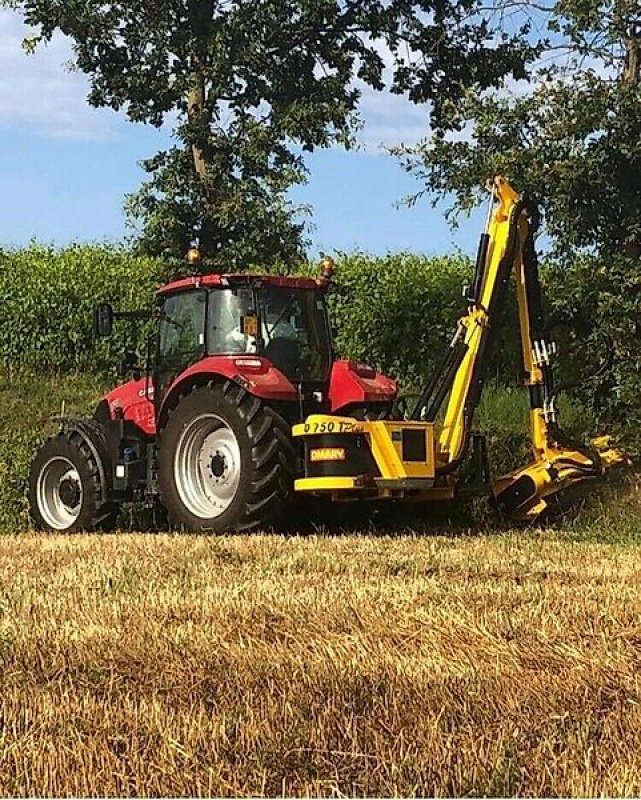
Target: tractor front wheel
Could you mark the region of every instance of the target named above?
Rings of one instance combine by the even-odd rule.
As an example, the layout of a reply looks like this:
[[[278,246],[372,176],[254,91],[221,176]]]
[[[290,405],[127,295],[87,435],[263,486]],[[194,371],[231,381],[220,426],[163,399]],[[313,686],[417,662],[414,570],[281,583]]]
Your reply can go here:
[[[292,498],[295,452],[287,424],[278,414],[236,384],[228,381],[224,386],[216,384],[198,387],[182,398],[170,414],[159,440],[159,486],[162,502],[173,524],[186,530],[220,532],[249,530],[255,528],[270,528],[281,518]]]
[[[36,455],[31,467],[29,481],[29,496],[30,514],[37,528],[53,532],[68,533],[86,530],[107,529],[113,527],[118,511],[117,507],[107,502],[103,494],[104,490],[100,477],[100,466],[96,460],[96,456],[83,437],[76,430],[64,431],[44,444]]]

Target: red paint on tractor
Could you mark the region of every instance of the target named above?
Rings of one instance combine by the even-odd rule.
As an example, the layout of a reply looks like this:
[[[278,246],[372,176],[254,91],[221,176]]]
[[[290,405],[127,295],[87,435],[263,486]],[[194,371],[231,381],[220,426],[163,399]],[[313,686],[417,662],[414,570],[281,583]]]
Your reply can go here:
[[[168,399],[178,391],[184,383],[196,378],[220,378],[232,380],[241,385],[250,393],[264,400],[297,401],[297,390],[285,376],[266,359],[256,356],[231,355],[205,357],[181,373],[171,384],[163,400],[164,407]],[[130,381],[115,388],[105,396],[112,420],[120,418],[134,422],[146,434],[153,437],[156,433],[155,410],[153,400],[154,390],[150,379],[149,397],[145,396],[145,379]]]
[[[226,356],[207,356],[184,371],[172,382],[162,400],[159,419],[162,426],[166,417],[166,410],[174,397],[182,393],[185,386],[194,382],[205,382],[213,378],[219,378],[231,380],[240,385],[250,393],[264,400],[283,401],[297,401],[297,390],[281,372],[274,367],[268,360],[255,356],[230,355]]]
[[[201,378],[206,379],[218,377],[236,382],[252,394],[264,400],[298,402],[297,388],[267,359],[253,355],[207,356],[182,372],[171,384],[163,400],[164,408],[170,398],[176,394],[186,382]],[[351,361],[337,361],[332,366],[329,389],[329,410],[333,413],[353,404],[384,403],[395,399],[398,389],[395,381],[364,365]],[[153,387],[150,380],[149,393],[145,392],[146,382],[144,378],[119,385],[105,396],[112,419],[122,418],[133,422],[148,436],[156,436],[155,409],[153,399]]]
[[[295,289],[317,289],[326,287],[328,282],[326,279],[317,279],[305,277],[293,277],[266,275],[228,274],[208,274],[188,277],[177,280],[163,286],[158,290],[157,294],[162,296],[205,286],[231,286],[241,283],[247,283],[250,278],[254,281],[259,281],[266,285]]]
[[[334,413],[347,406],[354,404],[363,404],[381,402],[389,402],[395,399],[398,393],[397,382],[376,371],[372,368],[353,361],[335,361],[331,370],[329,391],[330,411]]]
[[[249,392],[262,399],[271,400],[297,400],[297,390],[285,376],[266,359],[255,355],[227,355],[223,356],[207,356],[185,370],[173,381],[163,401],[163,406],[169,397],[185,382],[200,376],[220,377],[233,380],[241,385]]]
[[[134,422],[147,435],[154,436],[156,432],[155,415],[153,400],[153,387],[149,379],[149,392],[146,392],[146,378],[138,380],[132,380],[115,388],[105,396],[112,420],[120,418]]]

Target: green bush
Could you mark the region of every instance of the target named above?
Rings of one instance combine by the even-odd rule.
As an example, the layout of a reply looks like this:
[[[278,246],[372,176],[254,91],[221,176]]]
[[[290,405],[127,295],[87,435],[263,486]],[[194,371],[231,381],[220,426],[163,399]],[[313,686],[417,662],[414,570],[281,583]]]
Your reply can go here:
[[[586,255],[567,265],[549,265],[545,273],[547,293],[553,313],[569,321],[568,325],[560,327],[561,348],[558,375],[562,379],[577,383],[572,392],[596,417],[600,425],[616,433],[632,452],[641,452],[641,261],[618,257],[606,259]]]
[[[378,258],[363,254],[346,255],[339,260],[337,278],[338,290],[330,299],[333,320],[338,330],[337,347],[342,355],[366,362],[399,379],[406,388],[421,387],[432,373],[455,331],[457,320],[467,311],[462,293],[463,285],[472,281],[473,263],[464,256],[423,257],[401,252]],[[517,365],[520,358],[514,303],[510,302],[505,310],[507,317],[494,352],[490,370],[490,377],[502,376],[507,381],[517,380],[521,368]]]
[[[342,258],[338,264],[337,285],[339,289],[331,298],[332,319],[337,329],[336,343],[339,353],[369,363],[411,385],[419,385],[431,369],[453,333],[456,321],[464,309],[461,290],[464,280],[469,276],[470,266],[466,259],[451,257],[428,259],[405,254],[390,255],[380,258],[358,254]]]
[[[58,250],[33,244],[28,249],[0,252],[0,357],[6,371],[27,368],[54,373],[84,370],[100,373],[114,364],[119,353],[126,347],[133,349],[144,347],[144,327],[130,323],[117,325],[113,338],[96,342],[93,333],[93,310],[96,304],[109,301],[122,311],[149,307],[164,270],[160,263],[152,259],[131,256],[124,248],[105,246],[72,246]]]
[[[120,311],[151,307],[157,285],[175,269],[156,260],[134,256],[123,248],[104,246],[73,246],[59,250],[35,245],[25,249],[0,253],[0,358],[7,371],[28,368],[55,374],[82,371],[103,373],[114,365],[123,349],[144,350],[146,329],[138,323],[119,322],[110,340],[95,341],[92,329],[93,308],[100,302],[110,302]],[[399,379],[407,387],[423,384],[452,335],[458,318],[466,309],[461,293],[463,284],[470,281],[473,267],[468,259],[457,256],[430,258],[403,254],[374,257],[359,253],[340,258],[336,292],[329,297],[333,320],[338,331],[337,344],[339,355],[366,361]],[[516,379],[518,351],[515,324],[503,327],[503,346],[497,347],[492,372]],[[318,264],[303,265],[300,271],[318,274]]]
[[[507,387],[491,382],[485,387],[478,410],[474,427],[486,435],[489,455],[493,475],[496,477],[525,465],[532,459],[532,446],[530,436],[529,399],[527,390],[523,387]],[[575,397],[562,392],[558,399],[558,405],[560,425],[570,438],[584,444],[597,429],[597,423],[593,414]]]

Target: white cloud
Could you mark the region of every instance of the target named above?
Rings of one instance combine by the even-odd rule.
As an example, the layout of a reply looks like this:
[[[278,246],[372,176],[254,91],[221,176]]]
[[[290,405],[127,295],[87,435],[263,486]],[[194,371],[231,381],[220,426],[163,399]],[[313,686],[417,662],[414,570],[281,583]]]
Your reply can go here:
[[[362,81],[356,81],[356,86],[361,90],[360,115],[364,124],[358,138],[367,152],[384,152],[385,148],[399,144],[412,145],[425,138],[429,131],[428,124],[428,110],[426,106],[413,103],[405,96],[392,94],[388,91],[378,92]],[[395,57],[383,39],[368,40],[383,61],[383,80],[388,86],[392,81],[395,63]],[[406,61],[412,61],[409,50],[405,55]]]
[[[377,92],[367,86],[363,91],[360,106],[360,113],[364,126],[357,137],[367,152],[382,152],[384,148],[399,144],[412,145],[428,135],[428,115],[426,106],[414,104],[405,97],[384,92]]]
[[[72,55],[70,43],[63,35],[56,35],[48,45],[40,45],[34,54],[28,56],[22,48],[22,42],[31,32],[17,12],[4,9],[0,11],[0,126],[23,127],[47,137],[86,140],[112,138],[123,117],[109,110],[92,109],[87,103],[88,81],[84,75],[69,71],[67,65]]]

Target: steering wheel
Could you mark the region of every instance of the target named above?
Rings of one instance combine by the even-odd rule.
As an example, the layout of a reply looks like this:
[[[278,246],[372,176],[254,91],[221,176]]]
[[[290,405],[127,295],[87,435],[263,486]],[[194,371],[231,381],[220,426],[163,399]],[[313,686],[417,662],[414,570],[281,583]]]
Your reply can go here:
[[[270,331],[266,318],[265,319],[265,327],[267,331],[270,340],[274,339],[273,338],[273,334],[275,330],[278,325],[282,320],[285,314],[288,310],[288,306],[286,304],[282,309],[272,326]]]

